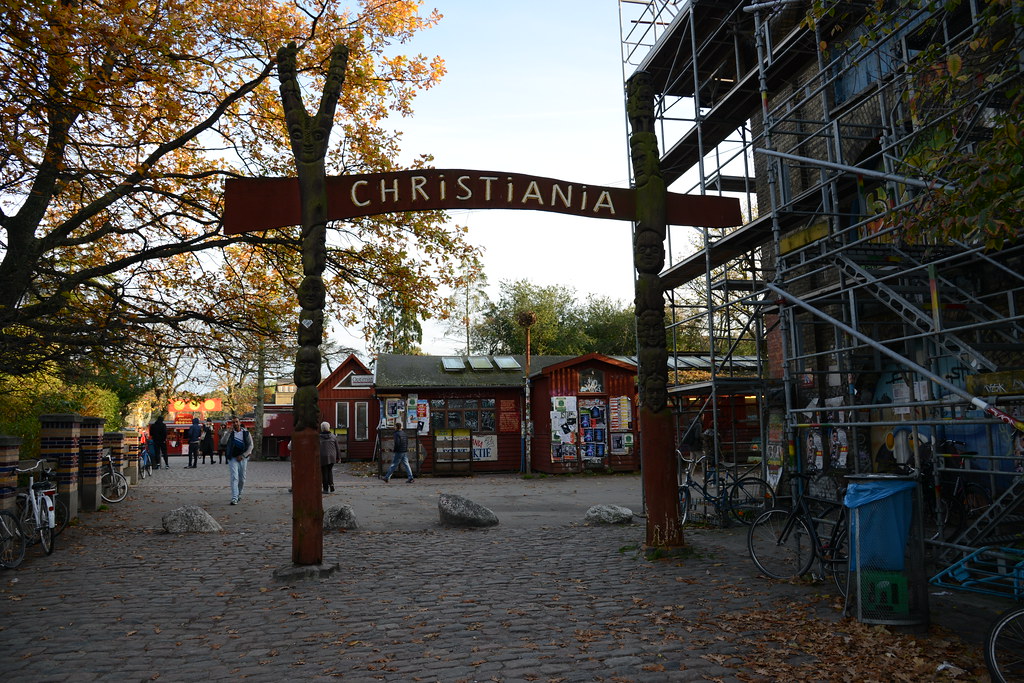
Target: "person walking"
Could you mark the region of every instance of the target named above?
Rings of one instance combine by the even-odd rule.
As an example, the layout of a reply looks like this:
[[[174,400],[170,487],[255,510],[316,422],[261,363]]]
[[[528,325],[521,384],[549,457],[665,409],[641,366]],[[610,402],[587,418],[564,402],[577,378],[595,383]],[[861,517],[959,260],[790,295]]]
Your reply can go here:
[[[230,505],[235,505],[240,502],[245,482],[247,461],[253,448],[253,441],[249,431],[242,427],[240,420],[236,418],[233,422],[226,447],[226,455],[229,472],[231,495]]]
[[[393,448],[394,454],[392,463],[384,477],[384,482],[388,483],[392,475],[400,466],[404,466],[408,476],[407,483],[413,483],[414,477],[408,459],[408,437],[403,428],[401,419],[397,419],[395,425]]]
[[[153,469],[160,469],[160,460],[162,455],[165,469],[169,469],[169,465],[167,449],[167,428],[162,414],[160,414],[150,428],[150,437],[153,441],[155,452],[153,463]]]
[[[185,468],[197,468],[198,460],[199,447],[203,432],[203,428],[198,417],[192,417],[192,423],[187,432],[188,446],[188,464]]]
[[[218,433],[217,440],[217,444],[218,464],[223,464],[226,459],[226,451],[228,440],[232,432],[227,421],[221,427]]]
[[[214,462],[213,460],[214,446],[214,428],[212,420],[207,419],[203,426],[200,448],[201,452],[202,464],[205,464],[207,456],[209,457],[211,466]]]
[[[320,424],[319,444],[323,494],[334,492],[335,488],[333,478],[333,467],[339,458],[339,451],[336,437],[330,430],[330,424],[325,421]]]

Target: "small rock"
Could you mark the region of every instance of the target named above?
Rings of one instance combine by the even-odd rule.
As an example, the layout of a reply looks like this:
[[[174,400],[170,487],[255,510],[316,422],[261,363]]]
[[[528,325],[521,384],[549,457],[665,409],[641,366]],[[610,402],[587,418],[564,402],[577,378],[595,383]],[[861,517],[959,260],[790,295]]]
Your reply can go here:
[[[324,511],[323,526],[324,530],[340,530],[338,529],[353,530],[358,528],[353,508],[349,505],[336,505],[328,508]]]
[[[489,509],[472,501],[458,495],[441,493],[439,499],[438,506],[441,524],[449,526],[466,527],[486,527],[498,525],[499,521],[496,515]]]
[[[588,509],[585,515],[585,522],[589,524],[627,524],[632,522],[633,514],[631,510],[622,506],[612,505],[596,505]]]
[[[162,519],[162,526],[167,533],[208,533],[224,531],[222,526],[202,508],[194,505],[188,505],[173,510],[165,514]]]

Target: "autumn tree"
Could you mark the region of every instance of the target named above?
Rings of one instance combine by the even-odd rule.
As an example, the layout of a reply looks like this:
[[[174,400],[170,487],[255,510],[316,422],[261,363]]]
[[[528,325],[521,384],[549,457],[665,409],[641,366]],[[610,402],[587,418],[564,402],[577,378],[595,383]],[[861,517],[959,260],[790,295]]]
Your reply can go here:
[[[0,13],[0,112],[0,373],[21,374],[40,368],[58,369],[74,359],[87,358],[98,366],[155,346],[168,358],[205,346],[217,329],[226,335],[275,334],[265,319],[235,314],[237,300],[252,293],[214,287],[235,244],[247,244],[241,258],[298,259],[294,229],[228,238],[220,231],[221,187],[227,176],[291,175],[290,151],[276,86],[274,57],[281,44],[298,42],[302,64],[313,65],[299,76],[312,91],[322,89],[324,67],[333,46],[344,43],[351,55],[327,160],[329,173],[394,170],[400,138],[384,126],[389,115],[410,116],[414,94],[437,83],[445,70],[439,58],[401,55],[396,47],[440,19],[437,13],[421,14],[418,1],[364,0],[350,11],[339,0],[238,3],[210,1],[31,0],[5,4]],[[476,255],[461,230],[445,229],[446,215],[432,213],[361,218],[332,226],[326,277],[335,321],[373,326],[379,315],[372,305],[380,291],[398,291],[411,312],[426,316],[445,305],[437,287],[457,284],[457,275]]]

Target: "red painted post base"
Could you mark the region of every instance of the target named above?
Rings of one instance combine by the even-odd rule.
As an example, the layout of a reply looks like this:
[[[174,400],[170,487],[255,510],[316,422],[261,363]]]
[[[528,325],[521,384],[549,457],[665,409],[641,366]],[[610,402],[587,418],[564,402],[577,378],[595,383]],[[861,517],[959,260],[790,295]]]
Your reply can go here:
[[[312,429],[304,429],[293,433],[291,463],[293,510],[293,545],[292,562],[297,565],[320,565],[323,560],[323,505],[318,432]]]
[[[647,509],[646,544],[648,548],[667,549],[682,547],[684,543],[680,519],[675,453],[673,414],[667,409],[655,414],[641,405],[639,411],[639,434],[642,452],[642,476]]]

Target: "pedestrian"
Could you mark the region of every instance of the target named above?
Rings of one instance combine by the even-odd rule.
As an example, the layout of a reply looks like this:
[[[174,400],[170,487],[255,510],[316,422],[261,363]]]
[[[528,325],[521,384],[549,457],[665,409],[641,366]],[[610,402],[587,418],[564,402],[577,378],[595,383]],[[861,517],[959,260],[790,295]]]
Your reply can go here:
[[[214,427],[211,419],[207,419],[204,425],[200,445],[202,462],[204,465],[208,455],[210,460],[210,464],[214,464],[213,458],[214,446]]]
[[[253,449],[253,440],[248,431],[242,427],[240,420],[236,418],[233,422],[226,448],[226,455],[229,471],[231,494],[231,506],[240,503],[245,481],[247,459]]]
[[[218,464],[224,463],[226,459],[226,451],[228,440],[231,434],[231,429],[226,421],[221,427],[218,434],[217,446],[218,460]]]
[[[169,470],[169,465],[167,449],[167,428],[162,414],[160,414],[150,428],[150,436],[153,442],[155,451],[153,463],[154,469],[159,469],[161,456],[162,456],[165,468]]]
[[[196,468],[198,463],[199,446],[202,437],[203,429],[198,417],[192,417],[192,423],[187,432],[188,448],[188,464],[185,468]]]
[[[323,494],[334,492],[335,488],[333,478],[333,465],[339,460],[339,454],[338,445],[336,437],[330,430],[330,424],[325,421],[320,424],[319,444]]]
[[[403,465],[408,475],[407,483],[411,483],[415,480],[408,460],[408,437],[403,428],[401,419],[397,419],[395,425],[393,448],[394,454],[392,463],[384,477],[385,483],[389,482],[390,478],[397,469]]]

